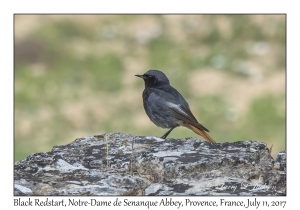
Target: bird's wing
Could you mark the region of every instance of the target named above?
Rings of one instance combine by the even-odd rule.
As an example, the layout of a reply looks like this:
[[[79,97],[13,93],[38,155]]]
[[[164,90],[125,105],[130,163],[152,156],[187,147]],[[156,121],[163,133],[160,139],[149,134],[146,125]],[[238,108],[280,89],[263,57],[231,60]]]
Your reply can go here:
[[[185,108],[184,106],[175,104],[171,102],[167,102],[169,108],[173,113],[175,117],[179,120],[183,121],[183,122],[194,126],[202,130],[209,132],[209,130],[199,123],[196,119],[192,113],[189,108]]]

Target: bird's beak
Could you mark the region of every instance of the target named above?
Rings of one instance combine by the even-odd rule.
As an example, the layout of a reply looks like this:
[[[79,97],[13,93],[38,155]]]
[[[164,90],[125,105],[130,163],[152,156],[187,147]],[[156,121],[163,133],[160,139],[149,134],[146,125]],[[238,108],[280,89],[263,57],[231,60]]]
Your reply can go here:
[[[136,76],[144,79],[144,76],[142,75],[134,75]]]

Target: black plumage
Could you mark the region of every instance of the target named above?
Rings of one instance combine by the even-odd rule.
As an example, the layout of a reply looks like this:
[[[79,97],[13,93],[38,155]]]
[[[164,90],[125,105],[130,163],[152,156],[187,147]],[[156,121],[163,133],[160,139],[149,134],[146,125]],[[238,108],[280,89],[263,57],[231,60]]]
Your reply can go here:
[[[192,130],[199,135],[200,135],[208,141],[215,142],[206,132],[209,132],[209,130],[199,123],[192,113],[188,104],[182,96],[176,89],[171,86],[169,80],[163,72],[156,70],[148,70],[145,74],[141,75],[134,75],[143,79],[145,83],[145,88],[143,92],[143,102],[144,108],[148,116],[153,123],[160,127],[171,129],[160,138],[166,138],[173,129],[179,126],[183,126],[188,128]]]

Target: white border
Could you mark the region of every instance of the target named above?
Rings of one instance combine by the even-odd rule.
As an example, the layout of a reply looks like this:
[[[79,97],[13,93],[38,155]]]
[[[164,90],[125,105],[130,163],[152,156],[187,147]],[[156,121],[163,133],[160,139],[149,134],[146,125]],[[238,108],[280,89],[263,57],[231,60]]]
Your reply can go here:
[[[19,1],[13,0],[2,2],[0,8],[1,20],[0,18],[1,28],[1,51],[0,85],[1,97],[0,121],[1,135],[1,172],[2,176],[1,195],[1,206],[6,207],[13,207],[13,108],[13,14],[18,13],[119,13],[216,13],[287,13],[287,120],[287,158],[288,162],[287,197],[268,197],[264,198],[260,197],[257,199],[274,200],[289,200],[285,209],[297,209],[299,197],[299,182],[297,178],[299,173],[299,141],[298,126],[300,107],[299,96],[300,88],[299,67],[300,47],[299,43],[300,37],[299,30],[300,20],[298,3],[295,1],[259,1],[255,0],[249,1],[242,1],[238,0],[230,1],[218,1],[214,0],[206,1],[159,1],[155,0],[149,1],[118,1],[114,0],[106,1],[82,1],[80,5],[75,1]],[[137,196],[136,200],[143,199],[152,200],[157,198],[149,197],[145,198]],[[201,200],[210,200],[215,198],[209,197],[205,198],[201,196]],[[115,197],[107,197],[106,200],[115,200]],[[235,199],[239,200],[247,198],[244,197]],[[235,198],[230,197],[233,201]]]

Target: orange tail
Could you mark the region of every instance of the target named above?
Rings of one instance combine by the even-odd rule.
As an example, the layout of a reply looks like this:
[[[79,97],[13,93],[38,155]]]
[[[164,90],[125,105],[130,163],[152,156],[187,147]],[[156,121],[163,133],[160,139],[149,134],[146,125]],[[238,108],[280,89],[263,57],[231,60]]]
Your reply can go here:
[[[217,143],[203,130],[200,130],[200,129],[192,125],[188,124],[187,123],[188,128],[189,128],[199,135],[201,136],[206,140],[213,143]]]

